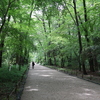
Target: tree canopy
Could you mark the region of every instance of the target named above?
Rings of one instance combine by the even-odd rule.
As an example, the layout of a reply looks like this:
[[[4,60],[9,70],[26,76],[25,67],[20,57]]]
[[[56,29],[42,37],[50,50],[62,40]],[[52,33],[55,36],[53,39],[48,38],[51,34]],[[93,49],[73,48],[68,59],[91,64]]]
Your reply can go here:
[[[100,8],[100,1],[98,0],[0,0],[0,67],[3,67],[3,65],[8,64],[17,64],[21,66],[22,65],[27,64],[34,59],[37,63],[53,65],[68,68],[82,70],[84,74],[87,74],[86,70],[89,70],[93,72],[99,70],[100,60],[100,50],[99,52],[100,44]]]

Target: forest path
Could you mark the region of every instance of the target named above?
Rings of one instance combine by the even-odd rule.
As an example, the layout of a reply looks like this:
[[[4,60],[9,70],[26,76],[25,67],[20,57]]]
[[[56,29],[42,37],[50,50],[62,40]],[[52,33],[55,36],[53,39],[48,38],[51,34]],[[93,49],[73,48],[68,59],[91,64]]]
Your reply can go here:
[[[76,77],[70,76],[61,72],[59,72],[55,70],[49,68],[36,64],[34,69],[31,69],[31,65],[30,68],[26,82],[23,93],[21,99],[22,100],[100,100],[100,85],[95,84],[78,78]]]

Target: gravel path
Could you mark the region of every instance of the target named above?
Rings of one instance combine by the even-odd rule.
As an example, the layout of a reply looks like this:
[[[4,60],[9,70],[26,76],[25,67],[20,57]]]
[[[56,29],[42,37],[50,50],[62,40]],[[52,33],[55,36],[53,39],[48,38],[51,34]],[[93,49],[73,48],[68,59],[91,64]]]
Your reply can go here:
[[[46,67],[36,64],[34,69],[32,69],[30,68],[28,75],[28,77],[26,81],[25,87],[22,95],[21,100],[100,100],[100,85],[95,84],[78,78],[71,76],[68,75],[61,72],[59,72],[55,70],[50,69]]]

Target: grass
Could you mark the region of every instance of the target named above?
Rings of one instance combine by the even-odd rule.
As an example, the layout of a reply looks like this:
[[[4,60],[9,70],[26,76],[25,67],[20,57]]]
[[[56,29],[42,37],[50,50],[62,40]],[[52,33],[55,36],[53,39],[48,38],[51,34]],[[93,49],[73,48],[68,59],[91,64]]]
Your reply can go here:
[[[14,88],[16,84],[21,78],[25,70],[26,70],[26,67],[24,66],[21,68],[21,71],[18,70],[18,68],[16,68],[16,66],[12,66],[11,71],[8,70],[8,67],[5,66],[1,68],[0,68],[0,98],[1,98],[1,96],[3,94],[3,95],[6,95],[9,94]],[[1,99],[0,100],[1,100]]]
[[[3,82],[1,83],[9,82],[13,82],[14,83],[18,81],[22,75],[26,68],[24,67],[23,66],[21,71],[20,71],[16,68],[12,67],[11,71],[9,71],[7,67],[4,67],[0,69],[0,83]]]

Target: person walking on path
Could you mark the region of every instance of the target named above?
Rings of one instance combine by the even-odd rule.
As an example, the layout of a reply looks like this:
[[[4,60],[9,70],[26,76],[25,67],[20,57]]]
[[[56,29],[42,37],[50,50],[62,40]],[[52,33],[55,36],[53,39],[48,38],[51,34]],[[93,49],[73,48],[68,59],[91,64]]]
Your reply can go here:
[[[34,69],[34,65],[35,65],[34,61],[32,61],[32,69]]]

